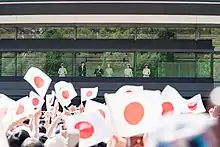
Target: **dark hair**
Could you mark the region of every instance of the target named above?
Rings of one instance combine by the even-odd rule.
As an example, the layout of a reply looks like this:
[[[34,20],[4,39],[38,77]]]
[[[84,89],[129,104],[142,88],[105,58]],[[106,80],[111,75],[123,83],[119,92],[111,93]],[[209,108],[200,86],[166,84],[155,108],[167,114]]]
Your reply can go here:
[[[39,127],[39,133],[46,133],[46,128],[42,125],[40,126]]]
[[[18,130],[20,131],[15,131],[8,135],[8,142],[10,147],[21,147],[21,145],[26,138],[30,137],[29,133],[25,130]]]
[[[43,143],[38,140],[34,138],[29,138],[25,139],[21,146],[22,147],[44,147]]]
[[[48,138],[46,135],[47,134],[41,133],[39,135],[39,140],[43,143],[45,143]]]
[[[23,123],[29,125],[30,121],[30,119],[25,119],[27,120],[23,121]]]

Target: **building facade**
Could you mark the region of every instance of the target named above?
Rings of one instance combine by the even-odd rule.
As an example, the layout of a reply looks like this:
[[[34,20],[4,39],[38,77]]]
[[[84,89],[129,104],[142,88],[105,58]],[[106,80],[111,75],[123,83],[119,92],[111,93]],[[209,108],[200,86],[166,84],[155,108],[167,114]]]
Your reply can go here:
[[[220,22],[219,13],[220,15],[219,2],[208,1],[200,2],[152,1],[127,2],[123,1],[98,1],[91,3],[83,1],[68,1],[64,2],[56,1],[48,1],[44,3],[24,1],[12,2],[10,1],[0,2],[0,24],[2,28],[0,30],[0,58],[0,71],[1,75],[0,80],[1,84],[0,92],[7,94],[11,97],[18,98],[29,93],[31,88],[22,78],[30,66],[34,66],[39,68],[52,77],[54,82],[60,80],[65,80],[73,82],[78,92],[80,87],[95,86],[100,86],[100,90],[99,97],[102,99],[104,92],[113,92],[123,84],[144,85],[146,89],[163,89],[167,83],[177,88],[183,96],[189,98],[200,92],[204,98],[208,97],[210,91],[214,85],[218,85],[220,78],[220,55],[218,51],[220,48],[220,30],[218,26]],[[86,65],[86,77],[79,77],[79,66],[83,61]],[[58,71],[62,63],[67,71],[66,77],[59,78]],[[124,73],[125,69],[128,64],[132,67],[133,77],[125,77]],[[99,64],[104,72],[102,77],[97,77],[94,73]],[[151,71],[150,77],[143,77],[143,70],[146,64]],[[109,65],[112,69],[112,73],[110,78],[105,71]]]

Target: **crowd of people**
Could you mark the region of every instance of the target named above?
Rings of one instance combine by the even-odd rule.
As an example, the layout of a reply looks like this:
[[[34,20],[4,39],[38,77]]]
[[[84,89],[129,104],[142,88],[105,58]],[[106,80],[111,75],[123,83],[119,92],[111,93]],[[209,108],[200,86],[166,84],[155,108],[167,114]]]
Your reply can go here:
[[[105,70],[100,66],[102,65],[98,65],[93,74],[97,77],[101,77],[105,76],[106,77],[113,77],[114,75],[114,71],[111,66],[111,64],[107,64],[107,66]],[[80,77],[86,77],[87,75],[87,70],[85,62],[81,62],[81,64],[78,68],[78,73]],[[133,77],[133,69],[130,64],[127,64],[125,69],[124,70],[124,77]],[[59,67],[58,73],[59,77],[65,77],[67,74],[67,69],[65,68],[63,63],[62,62],[60,69]],[[142,73],[143,77],[149,77],[151,74],[151,72],[147,64],[146,64],[144,68]]]
[[[182,98],[175,89],[168,85],[162,92],[158,91],[148,91],[143,89],[143,86],[133,86],[122,86],[116,93],[105,96],[107,105],[102,105],[101,107],[108,108],[111,112],[110,116],[114,123],[107,126],[112,126],[116,130],[121,130],[117,132],[125,135],[116,135],[113,130],[111,137],[103,139],[96,136],[90,140],[97,142],[93,147],[148,147],[220,147],[219,136],[218,120],[220,115],[220,101],[218,100],[220,89],[214,91],[214,94],[211,95],[213,101],[216,106],[211,107],[208,111],[208,119],[204,119],[205,117],[199,117],[199,114],[206,111],[202,103],[201,96],[197,94],[192,100],[196,99],[196,102],[188,101]],[[0,116],[2,125],[0,125],[0,132],[1,136],[0,143],[1,147],[78,147],[89,147],[81,144],[81,143],[90,144],[84,140],[92,136],[88,136],[91,132],[100,136],[100,132],[104,135],[108,133],[102,130],[101,121],[93,122],[93,128],[91,125],[84,123],[83,125],[76,127],[78,123],[73,128],[69,129],[69,124],[67,117],[71,121],[77,118],[86,121],[84,114],[88,113],[87,104],[91,99],[92,91],[90,91],[85,94],[88,98],[85,108],[82,102],[80,106],[75,106],[68,101],[68,97],[72,99],[77,95],[73,93],[74,89],[72,84],[67,82],[62,81],[55,84],[55,93],[48,102],[46,98],[47,111],[42,111],[42,103],[36,99],[37,94],[33,97],[25,98],[23,99],[28,109],[22,107],[14,101],[10,100],[5,95],[1,95],[0,102]],[[156,144],[152,144],[152,139],[155,135],[154,132],[138,134],[138,132],[145,132],[140,126],[147,126],[148,124],[139,125],[140,117],[144,117],[144,109],[140,105],[141,103],[146,106],[152,107],[152,110],[160,110],[153,107],[160,107],[159,105],[149,104],[149,101],[156,102],[161,100],[145,99],[141,98],[138,100],[144,100],[144,102],[137,103],[136,101],[132,102],[132,101],[138,99],[128,98],[131,100],[115,101],[115,97],[119,96],[138,95],[137,91],[141,91],[152,96],[151,98],[155,98],[159,95],[166,93],[165,95],[169,95],[173,92],[174,99],[170,99],[162,104],[163,116],[167,116],[163,114],[172,111],[173,115],[175,111],[180,106],[176,100],[178,97],[181,102],[185,101],[189,102],[186,113],[191,112],[190,117],[187,117],[178,113],[178,121],[181,125],[176,125],[172,118],[167,127],[157,130],[156,133],[156,137],[160,136],[167,141]],[[32,67],[25,76],[24,79],[30,83],[35,89],[39,97],[46,94],[48,88],[51,82],[49,78],[41,70]],[[121,112],[121,106],[130,101],[130,108],[125,107],[124,114],[126,121],[131,124],[123,126],[123,120],[116,115]],[[101,105],[99,104],[93,101],[92,109],[96,109],[100,118],[99,119],[109,123],[110,122],[104,119],[107,117],[107,113],[103,113],[100,109],[95,108]],[[137,139],[135,144],[130,142],[131,136],[125,132],[137,134],[139,139]],[[27,103],[30,98],[34,106],[39,104],[41,106],[34,109]],[[182,126],[186,121],[197,122],[193,125],[187,126]],[[153,115],[157,113],[157,112],[152,113],[152,115],[148,112],[145,117],[154,119]],[[96,116],[95,113],[86,118],[93,120]],[[15,108],[9,106],[16,103],[16,110],[3,108]],[[173,126],[176,126],[175,130],[177,133],[173,134]],[[41,89],[45,84],[48,85],[46,89]],[[130,128],[132,130],[124,130],[124,127]],[[14,112],[17,119],[13,118],[13,114]],[[97,131],[96,127],[100,127],[101,130]],[[151,122],[151,120],[145,119],[146,122]],[[115,124],[115,122],[121,122],[122,124]],[[199,119],[194,120],[197,115]],[[211,121],[218,122],[211,124]],[[204,129],[205,126],[209,126],[208,128]],[[32,108],[34,113],[27,112],[32,111]],[[186,132],[181,132],[180,130],[184,130]],[[180,139],[177,144],[175,140],[179,140]],[[34,75],[34,83],[32,78]],[[141,95],[141,97],[145,97],[145,95]],[[62,95],[62,99],[58,98]],[[173,106],[170,105],[173,101]],[[195,132],[191,130],[196,130],[196,135]],[[194,139],[189,139],[190,136]],[[58,93],[60,89],[62,92]],[[66,92],[70,90],[71,93]],[[19,115],[23,113],[26,115]],[[185,127],[188,129],[181,129]],[[206,142],[203,140],[209,140]],[[188,144],[185,142],[191,142]],[[191,120],[186,120],[190,118]],[[134,127],[136,125],[139,127]]]

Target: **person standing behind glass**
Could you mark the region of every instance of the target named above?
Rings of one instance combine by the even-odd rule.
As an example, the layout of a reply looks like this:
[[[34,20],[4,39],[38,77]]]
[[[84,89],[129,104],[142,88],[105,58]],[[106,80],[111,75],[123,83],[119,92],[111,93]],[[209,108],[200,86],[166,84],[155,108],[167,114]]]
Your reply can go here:
[[[97,77],[102,77],[102,76],[104,73],[103,68],[102,70],[100,65],[98,65],[97,69],[95,69],[94,73],[96,76]]]
[[[86,74],[86,66],[84,62],[81,62],[81,64],[78,68],[79,77],[80,76],[84,76],[85,78]]]
[[[127,66],[124,71],[124,76],[127,77],[133,77],[133,74],[132,69],[130,65],[131,64],[127,64]]]
[[[151,73],[150,68],[149,70],[148,65],[145,65],[145,68],[143,70],[143,77],[149,77]]]
[[[112,77],[113,73],[113,70],[110,66],[110,64],[108,64],[106,70],[105,68],[106,77]]]
[[[59,77],[65,77],[67,73],[66,67],[65,69],[63,62],[62,64],[61,62],[61,69],[60,67],[58,71]]]

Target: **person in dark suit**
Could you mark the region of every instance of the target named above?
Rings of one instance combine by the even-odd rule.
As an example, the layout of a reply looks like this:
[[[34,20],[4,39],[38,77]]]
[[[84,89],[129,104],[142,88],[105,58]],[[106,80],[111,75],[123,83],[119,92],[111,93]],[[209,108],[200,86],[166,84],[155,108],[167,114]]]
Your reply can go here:
[[[96,76],[97,77],[102,77],[103,73],[104,75],[104,70],[102,69],[100,65],[97,65],[99,66],[95,69],[94,73]]]
[[[79,76],[84,76],[85,78],[86,74],[86,66],[84,62],[81,62],[81,64],[78,69]]]

